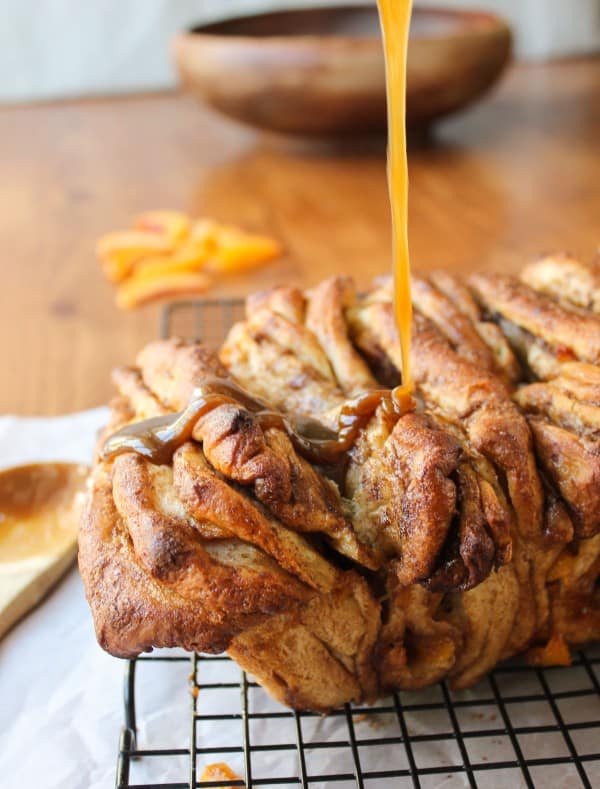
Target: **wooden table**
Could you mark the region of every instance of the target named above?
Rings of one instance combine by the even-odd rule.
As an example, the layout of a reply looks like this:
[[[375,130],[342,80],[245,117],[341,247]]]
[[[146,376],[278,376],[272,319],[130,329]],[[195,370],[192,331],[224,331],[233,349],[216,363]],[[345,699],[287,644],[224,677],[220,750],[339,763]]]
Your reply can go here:
[[[229,123],[205,111],[185,95],[164,94],[8,108],[0,110],[0,220],[2,277],[0,287],[0,413],[55,414],[105,403],[110,391],[108,376],[111,366],[132,360],[139,346],[156,335],[159,311],[156,306],[124,315],[113,306],[113,292],[100,273],[93,253],[96,237],[107,231],[127,226],[133,214],[149,208],[179,208],[272,233],[286,244],[287,258],[253,277],[231,279],[216,292],[238,294],[278,280],[308,284],[339,271],[354,274],[361,284],[389,268],[388,210],[382,145],[364,142],[340,148],[274,141]],[[424,269],[438,265],[464,271],[480,266],[516,270],[529,257],[543,250],[569,249],[589,259],[600,243],[600,59],[513,68],[492,98],[439,128],[436,145],[414,149],[411,154],[410,237],[414,266]]]

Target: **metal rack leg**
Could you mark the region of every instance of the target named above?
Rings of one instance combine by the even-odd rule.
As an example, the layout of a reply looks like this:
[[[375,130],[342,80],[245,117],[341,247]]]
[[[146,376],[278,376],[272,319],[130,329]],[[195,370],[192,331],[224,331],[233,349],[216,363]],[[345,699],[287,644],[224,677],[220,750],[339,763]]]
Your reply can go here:
[[[116,789],[129,786],[129,772],[132,753],[136,748],[136,736],[137,738],[135,699],[135,676],[136,660],[127,660],[125,670],[123,692],[125,723],[120,735],[115,784]]]
[[[131,731],[133,738],[133,743],[132,747],[135,748],[135,740],[137,736],[135,700],[135,684],[136,660],[128,660],[126,665],[123,691],[124,695],[125,721],[125,727]]]
[[[119,743],[119,752],[118,756],[115,783],[116,789],[123,789],[129,786],[129,773],[131,757],[131,753],[135,748],[135,734],[129,729],[124,727],[121,732]]]

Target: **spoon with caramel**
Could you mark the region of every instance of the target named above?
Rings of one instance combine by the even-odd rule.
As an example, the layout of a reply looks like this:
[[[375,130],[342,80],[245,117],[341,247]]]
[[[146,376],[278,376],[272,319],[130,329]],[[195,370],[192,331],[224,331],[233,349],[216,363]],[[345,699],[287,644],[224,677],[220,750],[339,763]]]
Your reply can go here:
[[[0,638],[41,599],[63,574],[75,558],[77,547],[77,528],[88,469],[83,465],[68,463],[40,463],[9,468],[0,472]]]

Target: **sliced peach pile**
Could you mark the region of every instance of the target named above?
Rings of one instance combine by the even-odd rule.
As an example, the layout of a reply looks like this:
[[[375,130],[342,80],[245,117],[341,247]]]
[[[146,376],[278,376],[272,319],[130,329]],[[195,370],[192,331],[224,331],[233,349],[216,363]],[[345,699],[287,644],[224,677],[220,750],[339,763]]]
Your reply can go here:
[[[210,219],[194,220],[182,213],[167,211],[151,211],[137,217],[132,230],[109,233],[98,240],[97,253],[107,279],[117,285],[116,303],[123,309],[131,309],[154,300],[201,294],[210,287],[215,276],[241,272],[263,265],[281,255],[281,245],[273,238],[248,233],[234,226],[224,225]]]

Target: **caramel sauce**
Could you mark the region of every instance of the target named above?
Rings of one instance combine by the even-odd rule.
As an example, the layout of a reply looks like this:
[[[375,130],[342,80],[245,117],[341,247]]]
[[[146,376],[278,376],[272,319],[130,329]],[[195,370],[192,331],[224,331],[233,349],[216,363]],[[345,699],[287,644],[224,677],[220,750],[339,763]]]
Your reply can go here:
[[[365,392],[346,402],[341,408],[336,431],[331,430],[316,420],[304,417],[293,422],[281,414],[269,409],[268,405],[231,381],[211,377],[195,390],[186,408],[179,412],[128,424],[107,439],[101,453],[102,460],[109,460],[125,452],[133,451],[157,465],[169,464],[174,453],[182,444],[191,439],[195,426],[199,419],[223,404],[240,405],[252,412],[263,429],[277,428],[286,432],[298,453],[315,464],[334,464],[339,462],[352,446],[360,431],[381,404],[384,414],[395,419],[414,407],[412,398],[401,393],[399,397],[384,389]]]
[[[161,465],[169,463],[176,449],[191,438],[195,425],[199,419],[217,407],[228,403],[241,405],[251,411],[260,412],[266,409],[266,405],[232,382],[218,378],[211,378],[195,391],[186,408],[179,412],[152,418],[126,425],[107,439],[102,450],[102,459],[109,459],[128,451],[134,451],[156,464]]]
[[[394,291],[394,312],[399,335],[402,363],[402,385],[394,391],[394,397],[401,397],[412,392],[414,387],[410,367],[410,349],[412,314],[408,236],[408,173],[406,147],[406,78],[408,39],[412,0],[377,0],[383,36],[386,70],[388,125],[388,181],[390,197],[392,224]]]
[[[77,521],[74,497],[76,493],[84,490],[87,468],[67,463],[41,463],[10,468],[0,472],[0,565],[57,553],[75,539]]]

